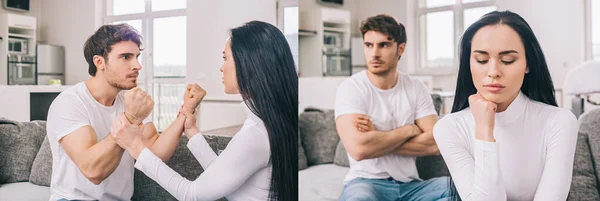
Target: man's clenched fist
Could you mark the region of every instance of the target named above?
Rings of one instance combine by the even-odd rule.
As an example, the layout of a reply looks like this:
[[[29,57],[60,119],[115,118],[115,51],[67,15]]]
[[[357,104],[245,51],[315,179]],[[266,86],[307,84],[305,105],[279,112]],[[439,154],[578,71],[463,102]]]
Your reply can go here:
[[[150,96],[139,88],[136,87],[128,91],[124,94],[125,106],[125,113],[128,120],[133,124],[137,125],[142,123],[142,120],[149,116],[154,106],[154,102]]]

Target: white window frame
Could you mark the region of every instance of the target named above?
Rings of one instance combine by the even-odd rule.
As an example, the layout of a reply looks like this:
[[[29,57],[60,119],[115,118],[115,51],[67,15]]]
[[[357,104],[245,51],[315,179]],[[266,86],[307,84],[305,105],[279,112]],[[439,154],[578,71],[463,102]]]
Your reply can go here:
[[[300,10],[299,5],[297,0],[286,1],[278,0],[277,3],[277,17],[276,21],[277,25],[281,32],[285,34],[284,25],[284,8],[289,7],[298,7],[298,12],[300,12]],[[299,65],[300,61],[297,61],[298,65],[295,66],[297,73],[299,73]],[[298,25],[300,25],[300,17],[298,17]],[[300,56],[298,55],[297,59],[299,60]],[[299,39],[298,42],[299,44]],[[298,53],[299,55],[299,50]]]
[[[145,9],[143,13],[139,13],[119,15],[108,15],[107,9],[112,8],[112,2],[115,0],[106,0],[101,9],[103,16],[103,24],[109,24],[118,21],[141,20],[142,24],[142,30],[139,30],[143,38],[141,55],[143,58],[142,64],[143,70],[138,79],[138,86],[145,89],[148,94],[154,94],[154,84],[186,84],[186,76],[168,77],[160,77],[156,78],[154,77],[153,48],[153,37],[154,19],[160,18],[188,16],[186,12],[187,8],[179,9],[156,11],[152,11],[152,1],[148,0],[145,1]],[[161,107],[158,105],[158,111],[151,113],[154,115],[160,114]],[[154,99],[158,99],[161,97],[154,97]],[[160,125],[156,124],[157,128]],[[159,132],[163,132],[160,129]]]
[[[584,9],[585,9],[584,13],[585,17],[584,16],[585,26],[584,31],[585,43],[584,48],[585,46],[585,52],[584,50],[585,55],[585,59],[588,60],[594,59],[593,56],[593,47],[592,34],[593,36],[592,29],[592,0],[585,0],[584,5]],[[594,2],[596,3],[600,3],[600,2]]]
[[[416,74],[431,75],[451,75],[457,73],[459,68],[458,47],[464,28],[464,11],[467,9],[482,7],[488,7],[493,6],[497,7],[495,0],[489,0],[480,2],[462,3],[462,0],[456,0],[454,5],[443,6],[431,8],[422,8],[419,6],[421,1],[426,1],[424,0],[415,0],[414,7],[415,13],[414,17],[415,25],[415,32],[416,38],[415,43],[418,43],[415,46],[415,61],[416,67],[414,68]],[[452,66],[436,67],[424,67],[422,61],[423,57],[426,57],[427,47],[426,34],[421,32],[421,27],[422,25],[420,21],[422,15],[429,13],[440,12],[442,11],[453,11],[454,19],[454,61]],[[424,39],[424,43],[420,42]]]
[[[280,30],[284,33],[285,33],[284,26],[284,8],[289,7],[299,7],[298,2],[297,0],[290,1],[286,1],[278,0],[277,3],[277,25]]]

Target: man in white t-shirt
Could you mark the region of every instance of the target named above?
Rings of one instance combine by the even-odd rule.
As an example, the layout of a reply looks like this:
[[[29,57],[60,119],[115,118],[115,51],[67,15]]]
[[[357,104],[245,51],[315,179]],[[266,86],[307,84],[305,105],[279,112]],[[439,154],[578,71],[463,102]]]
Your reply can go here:
[[[368,70],[357,73],[340,84],[336,94],[335,113],[337,130],[348,153],[350,170],[345,179],[345,187],[339,200],[443,200],[448,199],[448,177],[441,177],[423,181],[419,178],[414,157],[440,154],[431,133],[438,118],[430,94],[423,83],[397,71],[397,64],[406,46],[406,35],[404,26],[388,15],[378,15],[369,18],[362,22],[360,27],[364,42],[364,51],[368,66]]]
[[[53,159],[50,200],[130,200],[133,194],[134,159],[123,148],[116,144],[114,138],[110,133],[113,121],[119,114],[124,113],[130,123],[141,127],[144,132],[140,135],[130,135],[138,138],[155,154],[165,162],[171,157],[180,140],[185,119],[185,115],[179,115],[171,125],[159,136],[150,116],[154,103],[150,96],[137,87],[136,82],[141,66],[138,60],[140,54],[141,36],[131,27],[124,24],[118,25],[103,25],[85,42],[84,55],[89,67],[88,72],[92,77],[65,90],[53,101],[48,112],[47,131]],[[194,111],[200,101],[198,97],[185,96],[182,110]],[[121,90],[129,90],[124,94]]]

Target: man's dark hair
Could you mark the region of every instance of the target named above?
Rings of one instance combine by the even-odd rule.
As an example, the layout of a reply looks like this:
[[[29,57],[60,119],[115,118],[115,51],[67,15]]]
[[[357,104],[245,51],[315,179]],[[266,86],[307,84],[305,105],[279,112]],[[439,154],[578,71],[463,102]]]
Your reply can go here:
[[[366,20],[362,22],[360,26],[360,30],[362,34],[363,40],[365,34],[369,31],[374,31],[382,33],[387,35],[389,40],[393,40],[399,44],[406,43],[406,39],[407,41],[405,26],[399,23],[392,17],[384,14],[380,14],[372,17],[367,18]]]
[[[93,35],[88,38],[84,45],[84,56],[89,66],[88,72],[92,76],[96,76],[97,68],[94,63],[93,58],[96,54],[97,55],[103,56],[106,62],[108,54],[111,50],[112,45],[122,41],[131,41],[135,43],[140,47],[141,45],[142,36],[133,28],[126,24],[120,24],[116,25],[104,25],[97,30]]]

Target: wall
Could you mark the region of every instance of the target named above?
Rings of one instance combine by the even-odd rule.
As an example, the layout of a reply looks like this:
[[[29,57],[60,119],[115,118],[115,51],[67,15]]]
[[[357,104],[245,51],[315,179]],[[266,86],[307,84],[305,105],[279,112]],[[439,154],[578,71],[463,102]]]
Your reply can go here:
[[[276,25],[277,13],[276,4],[276,0],[214,1],[200,1],[188,0],[187,4],[188,8],[188,28],[187,32],[188,38],[188,44],[194,44],[187,46],[187,71],[186,82],[198,82],[207,92],[207,96],[201,106],[200,111],[200,130],[206,130],[239,124],[242,124],[245,117],[245,112],[240,102],[242,98],[238,95],[226,95],[221,81],[222,76],[220,69],[223,63],[222,57],[222,53],[226,40],[229,36],[229,29],[239,26],[246,22],[253,20],[258,20],[267,22]]]
[[[57,0],[45,1],[40,4],[44,9],[41,13],[41,19],[37,19],[40,24],[40,34],[39,41],[50,44],[64,46],[65,50],[65,85],[72,85],[84,81],[90,77],[88,73],[88,66],[83,54],[83,47],[86,40],[90,36],[101,26],[102,22],[97,20],[102,18],[102,13],[96,11],[96,7],[103,5],[101,0]]]
[[[187,5],[187,44],[187,70],[186,83],[196,82],[206,89],[208,93],[200,108],[200,115],[199,120],[200,130],[208,130],[242,123],[245,118],[245,112],[241,104],[241,96],[224,94],[221,79],[221,74],[219,70],[222,64],[222,52],[225,42],[228,37],[228,30],[251,20],[260,20],[276,25],[276,0],[228,1],[202,1],[188,0]],[[55,0],[51,1],[42,1],[41,6],[45,9],[41,14],[41,35],[40,39],[47,43],[65,46],[66,60],[66,84],[71,85],[88,79],[87,64],[83,55],[83,45],[89,36],[93,34],[102,24],[104,0]]]

